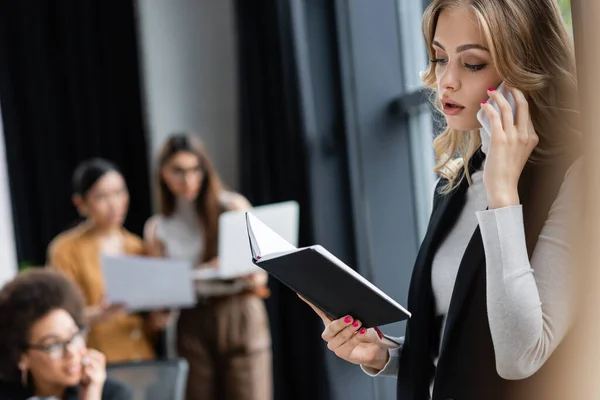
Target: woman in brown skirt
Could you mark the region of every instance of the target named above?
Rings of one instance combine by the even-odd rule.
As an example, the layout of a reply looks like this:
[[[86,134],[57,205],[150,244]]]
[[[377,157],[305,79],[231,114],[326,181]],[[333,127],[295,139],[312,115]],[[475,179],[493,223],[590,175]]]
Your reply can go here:
[[[181,311],[177,325],[177,351],[190,365],[187,389],[187,400],[223,399],[238,400],[269,400],[272,396],[271,343],[269,323],[263,299],[267,296],[267,275],[261,272],[240,279],[201,281],[195,282],[199,300],[194,308]],[[218,266],[217,250],[218,226],[219,215],[225,211],[249,208],[250,204],[243,196],[223,189],[220,181],[200,141],[191,135],[182,134],[170,137],[164,145],[158,159],[158,189],[160,212],[147,222],[145,236],[151,255],[189,260],[200,268],[213,268]]]

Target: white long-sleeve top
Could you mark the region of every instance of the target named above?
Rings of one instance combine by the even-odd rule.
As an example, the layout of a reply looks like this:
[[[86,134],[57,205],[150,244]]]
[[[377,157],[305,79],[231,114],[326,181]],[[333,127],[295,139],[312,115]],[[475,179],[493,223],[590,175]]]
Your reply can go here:
[[[487,197],[483,179],[483,169],[472,175],[472,184],[467,190],[464,207],[458,220],[438,249],[432,264],[432,286],[436,304],[436,313],[446,318],[454,285],[462,257],[469,241],[477,226],[480,227],[486,257],[487,289],[487,311],[496,360],[497,374],[506,379],[525,379],[540,369],[565,336],[571,324],[574,313],[574,267],[571,262],[571,244],[575,234],[573,225],[577,208],[579,192],[576,182],[583,166],[580,159],[568,171],[558,194],[550,210],[548,218],[541,232],[530,261],[527,253],[522,209],[521,205],[491,210],[487,210]],[[390,360],[382,371],[376,371],[362,367],[366,373],[373,376],[397,376],[401,347],[390,349]],[[487,150],[488,143],[484,137],[483,150]]]

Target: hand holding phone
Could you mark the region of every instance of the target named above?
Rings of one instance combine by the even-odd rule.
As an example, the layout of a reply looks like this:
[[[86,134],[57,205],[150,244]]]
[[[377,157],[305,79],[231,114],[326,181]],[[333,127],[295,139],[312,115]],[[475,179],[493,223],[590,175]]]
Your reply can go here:
[[[92,325],[109,320],[121,315],[126,315],[126,305],[121,303],[114,303],[110,304],[103,302],[102,304],[94,306],[89,306],[85,308],[84,312],[84,316],[86,319],[87,324]]]
[[[106,360],[104,354],[92,349],[87,349],[82,359],[82,379],[81,384],[80,399],[85,400],[101,400],[102,390],[106,377]]]
[[[491,132],[489,126],[493,125],[494,130],[489,140],[489,146],[486,152],[486,160],[483,175],[483,181],[486,188],[489,209],[494,209],[518,205],[520,201],[518,189],[519,180],[522,172],[539,142],[539,138],[535,130],[529,111],[528,102],[524,93],[518,89],[510,86],[507,88],[513,96],[504,95],[499,91],[490,90],[488,93],[502,105],[504,116],[499,110],[495,102],[485,103],[480,106],[486,118],[480,118],[487,126],[481,128]],[[482,135],[482,146],[486,145],[486,135]],[[486,117],[491,115],[491,120]],[[506,114],[512,111],[512,115]]]
[[[515,100],[513,96],[506,88],[503,81],[498,87],[496,91],[500,93],[504,96],[511,107],[513,115],[513,120],[517,121],[516,120],[516,105]],[[480,109],[476,116],[478,120],[481,124],[482,128],[486,134],[490,137],[492,131],[491,126],[491,122],[489,118],[483,109]],[[487,102],[494,107],[500,116],[502,116],[501,111],[497,103],[490,98]]]

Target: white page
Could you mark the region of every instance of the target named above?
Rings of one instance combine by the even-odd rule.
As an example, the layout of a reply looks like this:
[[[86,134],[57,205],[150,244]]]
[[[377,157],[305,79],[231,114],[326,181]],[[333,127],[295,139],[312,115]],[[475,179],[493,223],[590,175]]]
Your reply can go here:
[[[260,254],[256,254],[262,257],[272,253],[281,253],[296,250],[296,247],[287,241],[252,214],[253,213],[247,212],[248,217],[247,221],[250,230],[255,240],[257,245],[260,250]]]
[[[192,263],[180,260],[130,256],[111,256],[103,255],[101,259],[105,282],[105,294],[108,301],[112,303],[124,303],[129,311],[138,311],[165,308],[184,308],[193,306],[196,302],[196,298],[192,280]]]

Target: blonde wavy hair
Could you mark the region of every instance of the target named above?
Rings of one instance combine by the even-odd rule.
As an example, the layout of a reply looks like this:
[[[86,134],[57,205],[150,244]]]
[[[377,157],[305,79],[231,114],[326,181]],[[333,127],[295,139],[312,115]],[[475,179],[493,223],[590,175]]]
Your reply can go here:
[[[439,16],[443,10],[463,6],[470,7],[477,19],[488,45],[493,63],[501,79],[510,85],[523,91],[528,101],[533,125],[540,139],[528,162],[541,163],[551,160],[579,141],[579,112],[574,47],[555,0],[433,0],[424,13],[422,28],[430,59],[436,58],[432,44]],[[468,169],[459,167],[467,164],[481,144],[478,130],[465,132],[446,128],[434,141],[437,163],[434,170],[449,181],[442,190],[443,194],[452,191],[465,177],[470,181]],[[441,113],[441,105],[437,90],[435,64],[431,62],[422,78],[426,87],[435,93],[434,106]]]

